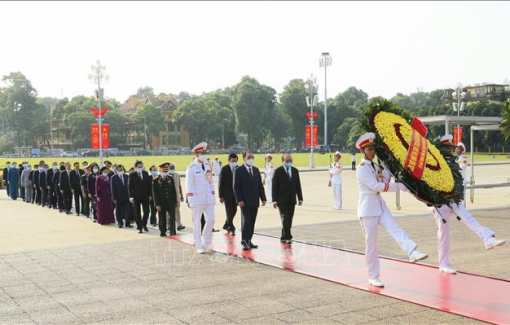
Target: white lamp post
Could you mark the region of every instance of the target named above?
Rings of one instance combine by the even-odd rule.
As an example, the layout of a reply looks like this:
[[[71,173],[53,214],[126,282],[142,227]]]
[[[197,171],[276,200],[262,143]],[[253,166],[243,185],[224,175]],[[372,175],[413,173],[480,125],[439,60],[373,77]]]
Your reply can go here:
[[[98,60],[95,65],[91,65],[92,73],[87,77],[96,84],[97,84],[96,97],[98,101],[98,107],[99,113],[98,117],[99,137],[99,154],[100,164],[99,162],[100,167],[104,167],[103,166],[102,129],[102,116],[101,99],[104,94],[104,89],[101,88],[101,83],[104,79],[108,82],[109,76],[104,74],[106,67],[100,64],[100,61]]]
[[[317,105],[318,99],[317,93],[318,89],[318,85],[316,81],[316,77],[312,74],[307,80],[304,87],[309,92],[309,96],[306,97],[307,106],[310,107],[311,114],[310,119],[310,137],[311,141],[310,146],[310,168],[313,169],[315,168],[314,155],[314,131],[313,133],[314,127],[314,106]]]
[[[324,87],[325,87],[324,96],[325,107],[324,116],[324,146],[327,147],[328,138],[327,123],[327,100],[328,102],[327,93],[327,67],[332,65],[332,59],[328,52],[324,52],[319,60],[319,63],[320,67],[324,67],[324,77],[325,82]]]
[[[465,102],[462,101],[466,95],[466,92],[462,91],[461,87],[459,84],[456,89],[457,90],[452,93],[452,98],[458,102],[453,101],[453,107],[454,111],[457,111],[457,115],[459,119],[460,117],[460,112],[464,110],[465,106]],[[457,141],[460,142],[460,126],[458,122],[457,127]]]

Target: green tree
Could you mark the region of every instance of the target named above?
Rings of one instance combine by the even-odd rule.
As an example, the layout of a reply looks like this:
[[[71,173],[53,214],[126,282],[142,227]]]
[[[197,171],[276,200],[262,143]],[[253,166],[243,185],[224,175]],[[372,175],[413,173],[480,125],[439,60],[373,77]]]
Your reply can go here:
[[[140,87],[137,91],[137,97],[143,98],[154,97],[155,97],[154,92],[152,87],[148,87],[149,86],[145,87]]]
[[[248,76],[244,76],[240,82],[233,88],[233,106],[236,118],[237,127],[238,131],[247,134],[248,149],[252,149],[255,143],[259,147],[268,130],[268,125],[267,121],[275,106],[276,101],[275,99],[276,93],[273,88],[260,84],[257,80]]]
[[[344,119],[343,123],[337,128],[335,133],[333,137],[333,143],[339,146],[340,148],[349,146],[349,140],[352,129],[355,128],[355,123],[356,125],[357,118],[351,117]]]
[[[294,138],[296,148],[300,149],[304,143],[305,131],[305,127],[309,122],[306,113],[308,110],[306,103],[306,97],[310,96],[304,86],[305,84],[304,80],[300,79],[293,79],[285,87],[280,97],[281,109],[287,121],[290,135]]]
[[[145,104],[139,109],[131,116],[131,120],[135,125],[135,130],[145,135],[148,144],[151,149],[152,145],[151,135],[157,135],[165,129],[165,125],[164,116],[160,108],[158,108],[151,104]]]
[[[115,148],[116,147],[121,147],[125,145],[127,141],[127,137],[132,130],[129,126],[129,119],[117,110],[113,110],[104,115],[103,123],[109,125],[110,135],[110,146]]]
[[[37,101],[37,92],[28,79],[21,72],[13,72],[8,75],[3,77],[2,80],[5,86],[0,89],[0,113],[4,121],[4,125],[6,129],[13,132],[16,145],[21,146],[32,145],[36,144],[36,139],[42,129],[49,130],[49,113],[43,104]]]
[[[96,120],[93,114],[87,111],[80,110],[74,112],[70,114],[65,116],[64,123],[71,129],[71,138],[72,144],[74,148],[86,148],[90,147],[90,125],[95,124]]]

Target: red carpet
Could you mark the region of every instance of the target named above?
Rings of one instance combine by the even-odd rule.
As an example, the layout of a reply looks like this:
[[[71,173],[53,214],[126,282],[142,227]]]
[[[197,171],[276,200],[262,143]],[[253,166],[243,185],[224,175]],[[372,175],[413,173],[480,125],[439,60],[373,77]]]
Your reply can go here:
[[[255,235],[252,241],[260,247],[246,252],[242,250],[240,243],[240,233],[235,237],[219,233],[213,233],[213,250],[217,252],[248,259],[259,263],[326,280],[443,311],[460,315],[487,322],[499,324],[510,324],[510,281],[463,273],[452,275],[443,274],[435,267],[411,263],[404,261],[387,258],[381,258],[381,277],[385,284],[385,288],[369,287],[366,274],[364,254],[352,251],[305,243],[295,242],[292,247],[280,244],[279,238],[263,235]],[[188,244],[193,244],[192,234],[180,236],[174,236],[169,238]]]

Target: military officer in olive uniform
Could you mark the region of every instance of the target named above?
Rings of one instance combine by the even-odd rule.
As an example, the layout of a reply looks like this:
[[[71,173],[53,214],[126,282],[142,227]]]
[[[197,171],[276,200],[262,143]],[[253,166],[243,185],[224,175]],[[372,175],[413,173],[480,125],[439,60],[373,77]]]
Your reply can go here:
[[[170,216],[169,220],[170,236],[176,235],[176,226],[175,213],[176,207],[179,207],[179,201],[177,195],[175,181],[173,175],[169,173],[170,162],[159,165],[160,170],[160,174],[153,179],[153,197],[158,214],[160,234],[161,237],[166,236],[167,224],[167,212]]]

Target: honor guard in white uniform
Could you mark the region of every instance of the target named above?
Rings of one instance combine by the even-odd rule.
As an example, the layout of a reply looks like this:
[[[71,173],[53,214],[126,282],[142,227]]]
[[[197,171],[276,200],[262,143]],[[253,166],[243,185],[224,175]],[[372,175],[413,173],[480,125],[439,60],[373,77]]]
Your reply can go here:
[[[466,208],[464,200],[458,204],[453,204],[450,206],[444,205],[437,207],[428,207],[434,216],[438,229],[438,242],[439,270],[444,273],[455,274],[456,270],[450,265],[450,236],[449,232],[450,216],[453,214],[479,237],[484,243],[485,248],[489,250],[497,246],[503,245],[506,241],[495,238],[495,233],[488,228],[481,225]],[[459,143],[455,150],[458,156],[456,161],[461,169],[461,173],[463,178],[464,188],[466,184],[466,178],[467,158],[463,155],[466,149],[463,143]],[[450,133],[441,138],[441,145],[446,146],[453,152],[454,144],[452,143],[453,137]]]
[[[221,172],[221,165],[219,161],[219,157],[215,157],[215,159],[213,163],[213,167],[214,171],[215,180],[218,181],[220,172]]]
[[[187,196],[189,205],[191,209],[193,222],[193,233],[195,245],[197,252],[202,254],[209,249],[212,241],[212,233],[215,220],[215,214],[214,210],[215,200],[215,194],[213,176],[211,166],[207,162],[207,143],[203,142],[193,148],[196,158],[195,162],[190,165],[186,172]],[[205,226],[201,234],[201,220],[202,212],[205,216]]]
[[[397,223],[386,204],[381,195],[382,192],[396,192],[398,188],[407,192],[407,188],[401,183],[390,183],[390,173],[386,170],[382,170],[382,175],[378,176],[382,168],[373,162],[375,155],[375,134],[370,132],[361,136],[355,146],[365,155],[357,169],[356,174],[360,193],[358,207],[358,214],[365,239],[365,247],[366,262],[370,285],[379,287],[383,287],[384,285],[380,278],[380,269],[377,240],[378,236],[378,226],[381,225],[395,240],[399,244],[400,248],[408,254],[410,262],[416,262],[424,259],[429,256],[418,251],[416,243],[409,239],[407,235]]]
[[[335,210],[341,210],[342,206],[342,179],[341,172],[343,171],[343,167],[340,161],[341,157],[341,153],[338,151],[336,151],[334,157],[335,162],[330,166],[329,171],[331,178],[331,183],[333,192],[334,206]]]
[[[273,158],[271,154],[267,154],[266,160],[266,164],[264,172],[265,172],[265,176],[266,194],[267,202],[271,203],[272,201],[272,177],[273,179],[275,169],[273,164],[272,161]]]

